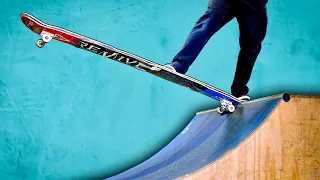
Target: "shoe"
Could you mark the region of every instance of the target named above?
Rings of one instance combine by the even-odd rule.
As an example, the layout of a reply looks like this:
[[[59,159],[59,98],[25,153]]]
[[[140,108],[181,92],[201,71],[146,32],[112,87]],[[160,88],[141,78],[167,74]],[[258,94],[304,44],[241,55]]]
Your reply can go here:
[[[177,72],[175,68],[170,64],[167,64],[163,66],[164,68],[168,70],[173,72]]]
[[[250,96],[248,95],[243,95],[237,98],[240,100],[246,101],[250,101]]]

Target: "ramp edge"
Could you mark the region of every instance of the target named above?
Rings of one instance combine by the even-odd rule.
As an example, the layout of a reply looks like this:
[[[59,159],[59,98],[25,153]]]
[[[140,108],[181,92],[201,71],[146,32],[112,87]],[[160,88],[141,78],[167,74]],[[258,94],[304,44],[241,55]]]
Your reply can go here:
[[[251,101],[245,102],[238,106],[239,107],[243,106],[247,104],[250,104],[263,101],[268,101],[274,99],[280,99],[284,101],[285,102],[289,102],[291,98],[291,95],[289,93],[285,92],[284,93],[268,96],[256,99]],[[216,108],[212,109],[210,109],[197,112],[196,115],[205,114],[205,113],[214,112],[216,111]]]

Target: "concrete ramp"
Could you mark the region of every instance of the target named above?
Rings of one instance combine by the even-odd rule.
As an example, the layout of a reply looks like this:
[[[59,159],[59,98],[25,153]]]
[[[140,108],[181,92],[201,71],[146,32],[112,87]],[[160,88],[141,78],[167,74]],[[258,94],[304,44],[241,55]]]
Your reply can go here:
[[[151,158],[140,164],[126,171],[108,179],[112,180],[125,179],[183,179],[190,180],[199,179],[203,180],[208,179],[314,179],[320,179],[320,97],[314,96],[308,96],[292,95],[290,99],[288,94],[282,94],[255,100],[238,107],[234,113],[230,114],[220,115],[213,111],[209,111],[198,113],[181,133],[165,147]]]

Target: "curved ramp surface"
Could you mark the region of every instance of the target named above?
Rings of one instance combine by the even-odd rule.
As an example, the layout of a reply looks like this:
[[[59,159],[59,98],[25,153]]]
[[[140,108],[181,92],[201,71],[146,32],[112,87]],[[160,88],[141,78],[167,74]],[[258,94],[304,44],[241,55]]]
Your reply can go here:
[[[255,100],[238,107],[234,113],[230,114],[220,115],[213,111],[209,111],[198,113],[189,124],[173,141],[152,157],[144,162],[124,172],[109,178],[110,180],[127,179],[185,179],[189,180],[198,179],[320,179],[320,97],[312,96],[301,96],[297,95],[291,96],[289,103],[286,95],[278,95]]]

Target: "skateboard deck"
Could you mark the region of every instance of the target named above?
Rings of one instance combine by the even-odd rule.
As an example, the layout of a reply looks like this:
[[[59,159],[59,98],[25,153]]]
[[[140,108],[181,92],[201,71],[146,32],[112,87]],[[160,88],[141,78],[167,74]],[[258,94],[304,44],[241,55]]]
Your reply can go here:
[[[228,93],[210,85],[193,78],[186,75],[171,71],[165,68],[161,65],[146,59],[114,47],[105,43],[101,42],[85,36],[70,31],[62,28],[45,23],[30,14],[24,12],[20,14],[21,21],[32,31],[42,37],[35,44],[41,49],[45,44],[50,42],[53,39],[96,54],[104,57],[127,65],[142,71],[147,72],[154,75],[174,83],[188,88],[194,91],[202,94],[207,96],[220,102],[221,106],[217,108],[218,113],[231,112],[235,111],[235,106],[242,103],[242,101]]]

